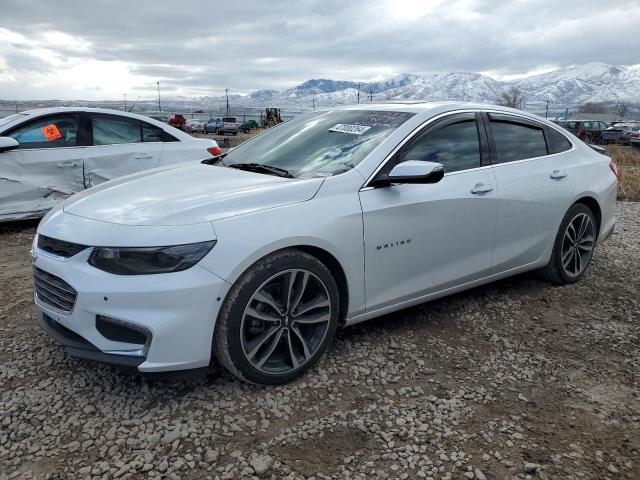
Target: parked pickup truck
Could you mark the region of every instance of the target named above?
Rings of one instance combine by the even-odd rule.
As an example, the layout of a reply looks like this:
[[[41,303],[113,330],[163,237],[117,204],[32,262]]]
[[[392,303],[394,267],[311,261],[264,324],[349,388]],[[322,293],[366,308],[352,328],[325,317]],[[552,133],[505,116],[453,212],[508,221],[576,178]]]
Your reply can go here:
[[[171,116],[168,123],[172,126],[179,129],[183,130],[186,124],[186,119],[183,115],[179,114],[178,114]]]

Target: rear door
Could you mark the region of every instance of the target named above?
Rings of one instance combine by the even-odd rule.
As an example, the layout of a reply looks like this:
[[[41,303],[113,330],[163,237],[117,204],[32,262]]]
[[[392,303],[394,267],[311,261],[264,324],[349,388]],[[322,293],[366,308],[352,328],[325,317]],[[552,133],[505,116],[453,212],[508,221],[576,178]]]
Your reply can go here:
[[[501,272],[536,262],[543,256],[548,246],[554,241],[558,226],[566,211],[572,198],[575,180],[572,174],[572,157],[566,153],[574,147],[564,135],[551,127],[514,115],[489,113],[484,116],[490,135],[491,152],[499,199],[494,252],[494,272]]]
[[[373,310],[465,283],[485,276],[491,268],[497,206],[494,173],[488,162],[488,149],[485,136],[474,113],[451,114],[429,126],[392,157],[382,170],[385,174],[397,163],[408,160],[424,160],[442,163],[445,169],[445,176],[440,182],[433,184],[401,184],[378,188],[366,187],[360,193],[363,214],[365,253],[365,275],[367,310]]]
[[[137,119],[123,116],[98,113],[91,113],[91,122],[92,145],[88,148],[84,168],[84,180],[87,187],[91,186],[132,173],[152,168],[159,165],[163,149],[163,142],[158,140],[158,135],[153,133],[153,129],[159,129]]]
[[[42,116],[12,128],[2,135],[12,137],[20,143],[18,149],[0,153],[0,218],[18,217],[43,212],[51,208],[59,201],[84,188],[82,169],[85,152],[86,131],[82,127],[82,113],[62,113]]]

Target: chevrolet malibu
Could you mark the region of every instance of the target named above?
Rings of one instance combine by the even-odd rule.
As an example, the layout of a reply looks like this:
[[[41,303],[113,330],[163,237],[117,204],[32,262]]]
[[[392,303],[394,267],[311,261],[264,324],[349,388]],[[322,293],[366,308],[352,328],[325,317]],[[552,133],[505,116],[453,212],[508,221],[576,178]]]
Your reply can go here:
[[[43,327],[74,356],[150,372],[205,369],[214,358],[242,380],[260,384],[280,384],[294,379],[315,364],[329,345],[336,329],[528,270],[539,270],[552,282],[570,285],[585,274],[595,247],[614,231],[617,176],[612,161],[553,124],[523,111],[461,102],[355,106],[305,114],[279,125],[211,161],[161,168],[111,181],[72,196],[49,213],[40,224],[33,245],[35,299]]]

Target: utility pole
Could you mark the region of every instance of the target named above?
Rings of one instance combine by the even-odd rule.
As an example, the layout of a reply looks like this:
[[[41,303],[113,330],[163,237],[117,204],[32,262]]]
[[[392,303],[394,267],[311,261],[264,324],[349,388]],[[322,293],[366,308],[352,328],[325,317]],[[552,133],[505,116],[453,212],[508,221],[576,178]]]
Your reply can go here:
[[[124,102],[124,109],[122,110],[126,111],[126,94],[127,93],[123,94]]]
[[[160,95],[160,92],[159,81],[155,82],[157,83],[158,101],[158,111],[160,114],[161,110]]]
[[[546,106],[545,115],[545,119],[548,119],[549,107],[549,102],[550,101],[546,100]]]
[[[312,107],[314,111],[315,109],[315,92],[312,92]]]
[[[226,114],[228,117],[229,113],[229,107],[228,88],[225,88],[226,100]]]
[[[357,102],[359,105],[360,91],[361,83],[359,82],[358,81],[357,88]]]
[[[373,91],[374,90],[370,89],[370,102],[374,101],[373,100]]]

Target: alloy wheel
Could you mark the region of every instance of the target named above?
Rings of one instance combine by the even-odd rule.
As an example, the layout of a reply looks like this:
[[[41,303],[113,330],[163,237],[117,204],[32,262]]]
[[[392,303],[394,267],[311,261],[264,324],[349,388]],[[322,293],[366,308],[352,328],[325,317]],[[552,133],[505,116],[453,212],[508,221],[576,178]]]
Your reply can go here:
[[[280,272],[266,280],[254,293],[245,307],[240,328],[242,349],[245,357],[252,366],[261,372],[269,374],[286,374],[303,366],[316,354],[329,330],[332,307],[327,287],[318,276],[304,269],[291,269]]]
[[[593,223],[589,215],[582,213],[578,213],[568,224],[562,241],[561,258],[563,268],[566,274],[572,277],[577,277],[585,270],[590,260],[593,251],[595,240],[595,231]]]

